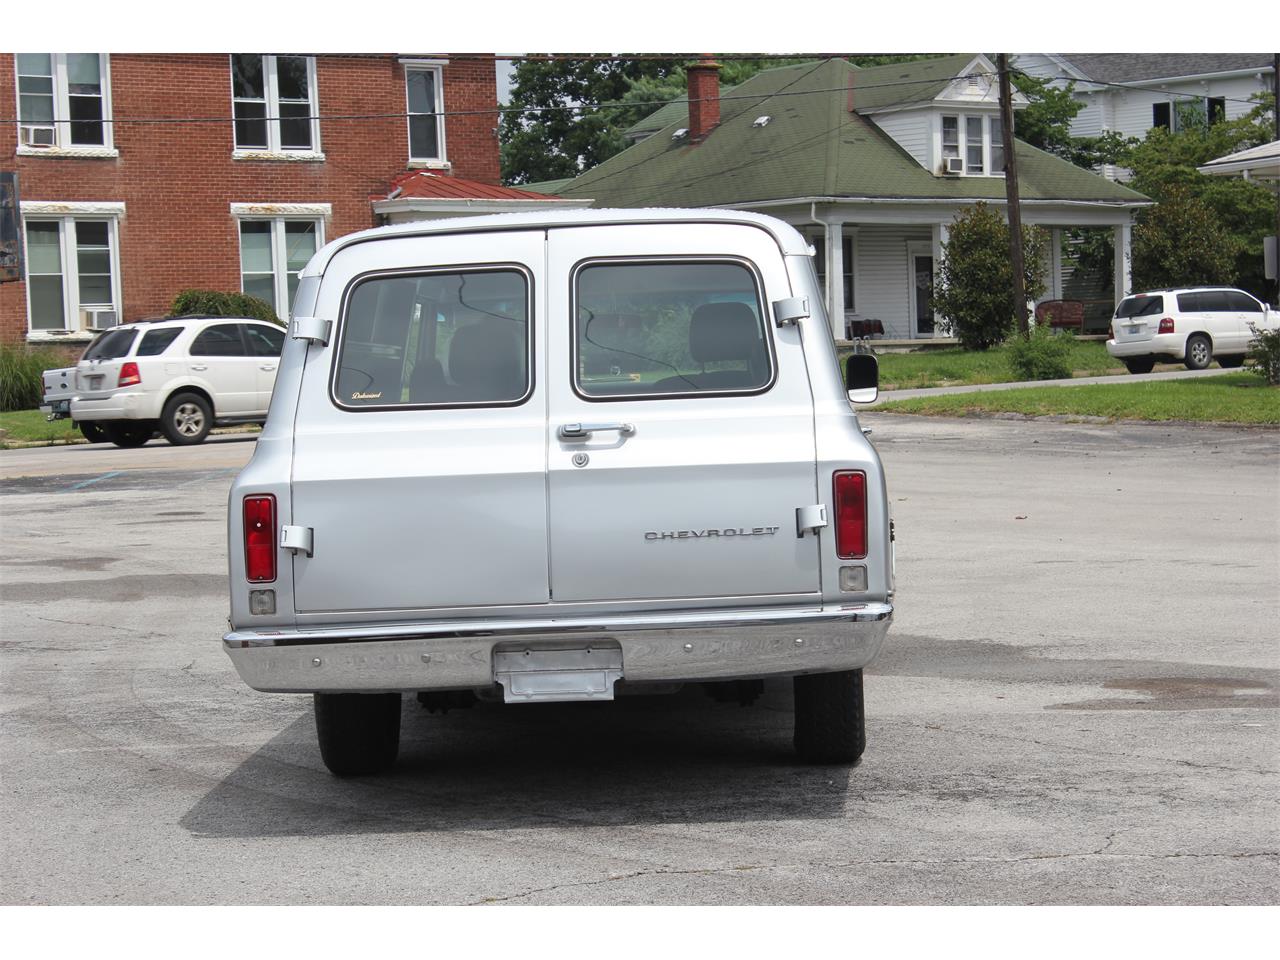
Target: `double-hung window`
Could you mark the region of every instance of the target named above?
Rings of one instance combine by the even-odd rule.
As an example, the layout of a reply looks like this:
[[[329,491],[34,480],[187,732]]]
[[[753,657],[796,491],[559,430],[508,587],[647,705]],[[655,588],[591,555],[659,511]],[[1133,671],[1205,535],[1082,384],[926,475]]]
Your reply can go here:
[[[78,152],[110,151],[112,147],[109,98],[108,57],[97,54],[18,53],[15,58],[18,99],[19,151],[24,154],[48,150]]]
[[[979,114],[945,115],[941,117],[941,153],[944,174],[962,172],[965,176],[1000,176],[1004,174],[1006,159],[1003,147],[1001,122],[999,116]]]
[[[288,154],[318,154],[320,150],[318,114],[314,57],[233,53],[231,57],[231,71],[234,123],[234,147],[237,152]]]
[[[34,334],[50,333],[55,334],[74,333],[116,324],[119,318],[120,283],[117,230],[115,218],[62,216],[58,217],[26,217],[25,222],[29,330]]]
[[[299,273],[323,243],[323,218],[273,218],[269,219],[243,218],[239,223],[241,256],[242,291],[270,303],[281,318],[288,318],[297,288]]]
[[[406,84],[406,101],[408,120],[409,159],[412,164],[428,165],[443,164],[445,160],[444,117],[442,68],[440,64],[421,61],[404,61]]]

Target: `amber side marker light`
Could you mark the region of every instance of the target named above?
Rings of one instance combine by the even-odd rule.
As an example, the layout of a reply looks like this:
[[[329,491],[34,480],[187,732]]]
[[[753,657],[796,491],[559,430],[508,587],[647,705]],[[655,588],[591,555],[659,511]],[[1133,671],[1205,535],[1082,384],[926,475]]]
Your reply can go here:
[[[243,519],[246,579],[252,583],[272,582],[276,580],[276,501],[273,495],[256,495],[243,498]]]

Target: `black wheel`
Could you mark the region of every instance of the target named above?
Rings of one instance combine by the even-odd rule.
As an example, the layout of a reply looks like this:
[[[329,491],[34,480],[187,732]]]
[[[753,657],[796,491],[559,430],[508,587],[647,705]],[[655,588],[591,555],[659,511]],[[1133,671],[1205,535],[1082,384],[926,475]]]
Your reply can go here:
[[[202,397],[193,393],[178,393],[170,397],[164,407],[160,423],[162,431],[169,442],[174,445],[192,445],[202,443],[208,436],[213,424],[212,411],[208,402]]]
[[[1123,360],[1124,365],[1131,374],[1139,374],[1148,373],[1153,370],[1155,363],[1154,358],[1148,357],[1143,358],[1132,358]]]
[[[1217,357],[1218,362],[1222,368],[1237,368],[1242,367],[1246,359],[1245,355],[1239,355],[1221,356]]]
[[[865,725],[862,674],[859,670],[794,677],[795,725],[794,743],[797,752],[804,762],[822,764],[851,763],[859,759],[865,749]]]
[[[342,777],[374,774],[389,768],[395,761],[398,752],[401,710],[401,694],[330,694],[316,693],[313,698],[318,741],[323,761],[332,774]]]
[[[1207,368],[1213,359],[1212,345],[1208,337],[1202,334],[1195,334],[1187,339],[1184,363],[1187,368],[1193,370],[1199,370]]]
[[[107,442],[109,438],[107,433],[99,423],[91,421],[80,421],[77,425],[85,439],[92,443]]]
[[[149,422],[115,421],[104,424],[102,428],[108,440],[119,447],[126,448],[140,447],[150,440],[154,434],[154,426]]]

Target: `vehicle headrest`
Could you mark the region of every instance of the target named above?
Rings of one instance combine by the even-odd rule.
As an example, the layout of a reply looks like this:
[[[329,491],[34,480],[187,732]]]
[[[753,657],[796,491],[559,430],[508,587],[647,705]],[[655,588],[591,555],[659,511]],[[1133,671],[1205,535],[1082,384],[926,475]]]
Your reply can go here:
[[[692,314],[689,331],[690,356],[699,363],[732,360],[748,360],[761,351],[761,339],[759,325],[753,310],[743,302],[720,302],[701,305]]]
[[[448,368],[450,377],[455,384],[482,387],[496,391],[495,399],[508,398],[518,395],[524,386],[522,349],[519,334],[520,325],[517,321],[494,319],[456,329],[450,344]]]

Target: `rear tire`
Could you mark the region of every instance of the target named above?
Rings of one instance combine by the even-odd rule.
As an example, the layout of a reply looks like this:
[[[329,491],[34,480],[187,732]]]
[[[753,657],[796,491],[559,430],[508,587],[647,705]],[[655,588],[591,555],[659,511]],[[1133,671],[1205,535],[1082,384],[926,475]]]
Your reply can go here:
[[[1134,374],[1142,374],[1149,373],[1153,370],[1155,363],[1154,358],[1147,357],[1143,358],[1124,359],[1123,362],[1129,373]]]
[[[1206,369],[1213,360],[1212,344],[1208,337],[1202,334],[1196,334],[1189,337],[1186,343],[1186,350],[1184,363],[1187,368],[1193,370],[1199,370]]]
[[[152,423],[129,421],[114,421],[105,423],[102,427],[107,439],[118,447],[127,448],[140,447],[149,441],[155,433]]]
[[[173,395],[165,404],[161,419],[161,429],[169,443],[173,445],[194,445],[204,442],[212,428],[213,420],[212,411],[207,400],[196,394],[187,392]]]
[[[393,765],[398,753],[401,711],[401,697],[400,693],[384,694],[330,694],[316,693],[313,698],[318,741],[323,761],[330,772],[339,777],[359,776],[379,773]]]
[[[1217,356],[1218,364],[1223,368],[1237,368],[1242,367],[1246,359],[1245,355],[1232,355],[1228,356]]]
[[[81,421],[76,424],[87,441],[91,443],[107,442],[109,439],[107,433],[99,423],[92,421]]]
[[[800,676],[794,677],[795,724],[794,743],[796,751],[804,762],[819,764],[843,764],[857,762],[865,748],[865,724],[862,674],[860,670]]]

